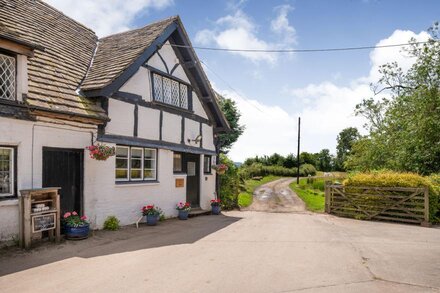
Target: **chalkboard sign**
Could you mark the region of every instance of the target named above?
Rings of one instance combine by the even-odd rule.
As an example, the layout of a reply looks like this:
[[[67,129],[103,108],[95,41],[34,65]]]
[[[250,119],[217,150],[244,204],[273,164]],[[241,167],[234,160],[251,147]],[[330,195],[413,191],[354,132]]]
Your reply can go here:
[[[55,229],[56,227],[56,220],[55,222],[56,217],[56,213],[49,213],[51,214],[46,214],[35,216],[32,217],[32,227],[33,233],[49,230]]]

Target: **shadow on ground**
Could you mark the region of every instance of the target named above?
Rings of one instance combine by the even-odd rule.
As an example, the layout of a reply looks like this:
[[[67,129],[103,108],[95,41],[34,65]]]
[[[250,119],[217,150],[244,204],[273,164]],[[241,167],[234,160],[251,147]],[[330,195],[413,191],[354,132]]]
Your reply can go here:
[[[142,225],[138,229],[134,226],[128,226],[124,227],[118,231],[94,231],[89,239],[78,241],[68,241],[64,240],[59,244],[47,243],[41,243],[37,245],[32,249],[28,251],[13,247],[5,248],[0,250],[0,276],[9,274],[69,258],[74,257],[80,257],[87,258],[165,246],[193,243],[240,220],[242,218],[236,217],[230,217],[222,215],[216,216],[212,215],[193,218],[186,221],[180,221],[176,219],[172,219],[164,221],[153,227]]]

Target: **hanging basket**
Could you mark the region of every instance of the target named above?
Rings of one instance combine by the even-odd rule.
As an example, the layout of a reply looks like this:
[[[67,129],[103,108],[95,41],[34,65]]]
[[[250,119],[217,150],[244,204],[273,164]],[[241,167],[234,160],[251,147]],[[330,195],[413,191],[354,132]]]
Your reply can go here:
[[[108,159],[110,157],[115,155],[115,147],[107,146],[108,145],[97,143],[99,144],[88,146],[85,148],[89,150],[89,154],[90,158],[100,161],[104,161]]]
[[[213,168],[217,173],[217,174],[221,175],[226,174],[224,173],[228,170],[228,166],[224,164],[220,164],[212,166],[212,170]]]

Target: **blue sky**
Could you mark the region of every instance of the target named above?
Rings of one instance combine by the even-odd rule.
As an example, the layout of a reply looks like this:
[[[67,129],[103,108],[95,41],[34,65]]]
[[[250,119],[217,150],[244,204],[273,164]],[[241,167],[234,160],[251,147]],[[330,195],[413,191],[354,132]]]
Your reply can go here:
[[[440,1],[390,1],[369,0],[333,1],[256,1],[150,0],[94,0],[47,0],[50,4],[93,29],[101,36],[142,26],[156,20],[179,14],[194,46],[257,49],[290,49],[344,47],[404,43],[412,36],[424,41],[428,37],[425,31],[434,21],[439,20]],[[404,69],[409,67],[412,61],[397,48],[345,52],[319,53],[271,54],[260,53],[243,54],[197,50],[199,58],[209,66],[205,69],[216,90],[236,101],[243,116],[243,121],[247,129],[230,153],[234,160],[241,161],[246,157],[277,152],[283,154],[296,153],[296,121],[298,116],[302,116],[303,150],[314,152],[327,147],[334,154],[337,133],[345,127],[352,126],[362,128],[363,120],[352,115],[354,106],[364,98],[372,96],[368,84],[377,80],[377,67],[385,62],[398,61]]]

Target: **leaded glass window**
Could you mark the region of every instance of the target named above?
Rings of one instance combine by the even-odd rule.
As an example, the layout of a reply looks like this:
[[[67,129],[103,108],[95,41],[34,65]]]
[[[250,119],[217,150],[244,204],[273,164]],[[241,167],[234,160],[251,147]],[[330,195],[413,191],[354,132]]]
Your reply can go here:
[[[10,100],[16,100],[16,63],[15,58],[4,54],[0,54],[0,98]]]
[[[0,196],[10,196],[14,194],[14,148],[0,147]]]
[[[180,82],[176,80],[154,73],[153,74],[153,94],[154,100],[160,102],[185,109],[188,109],[189,90],[187,85]]]

